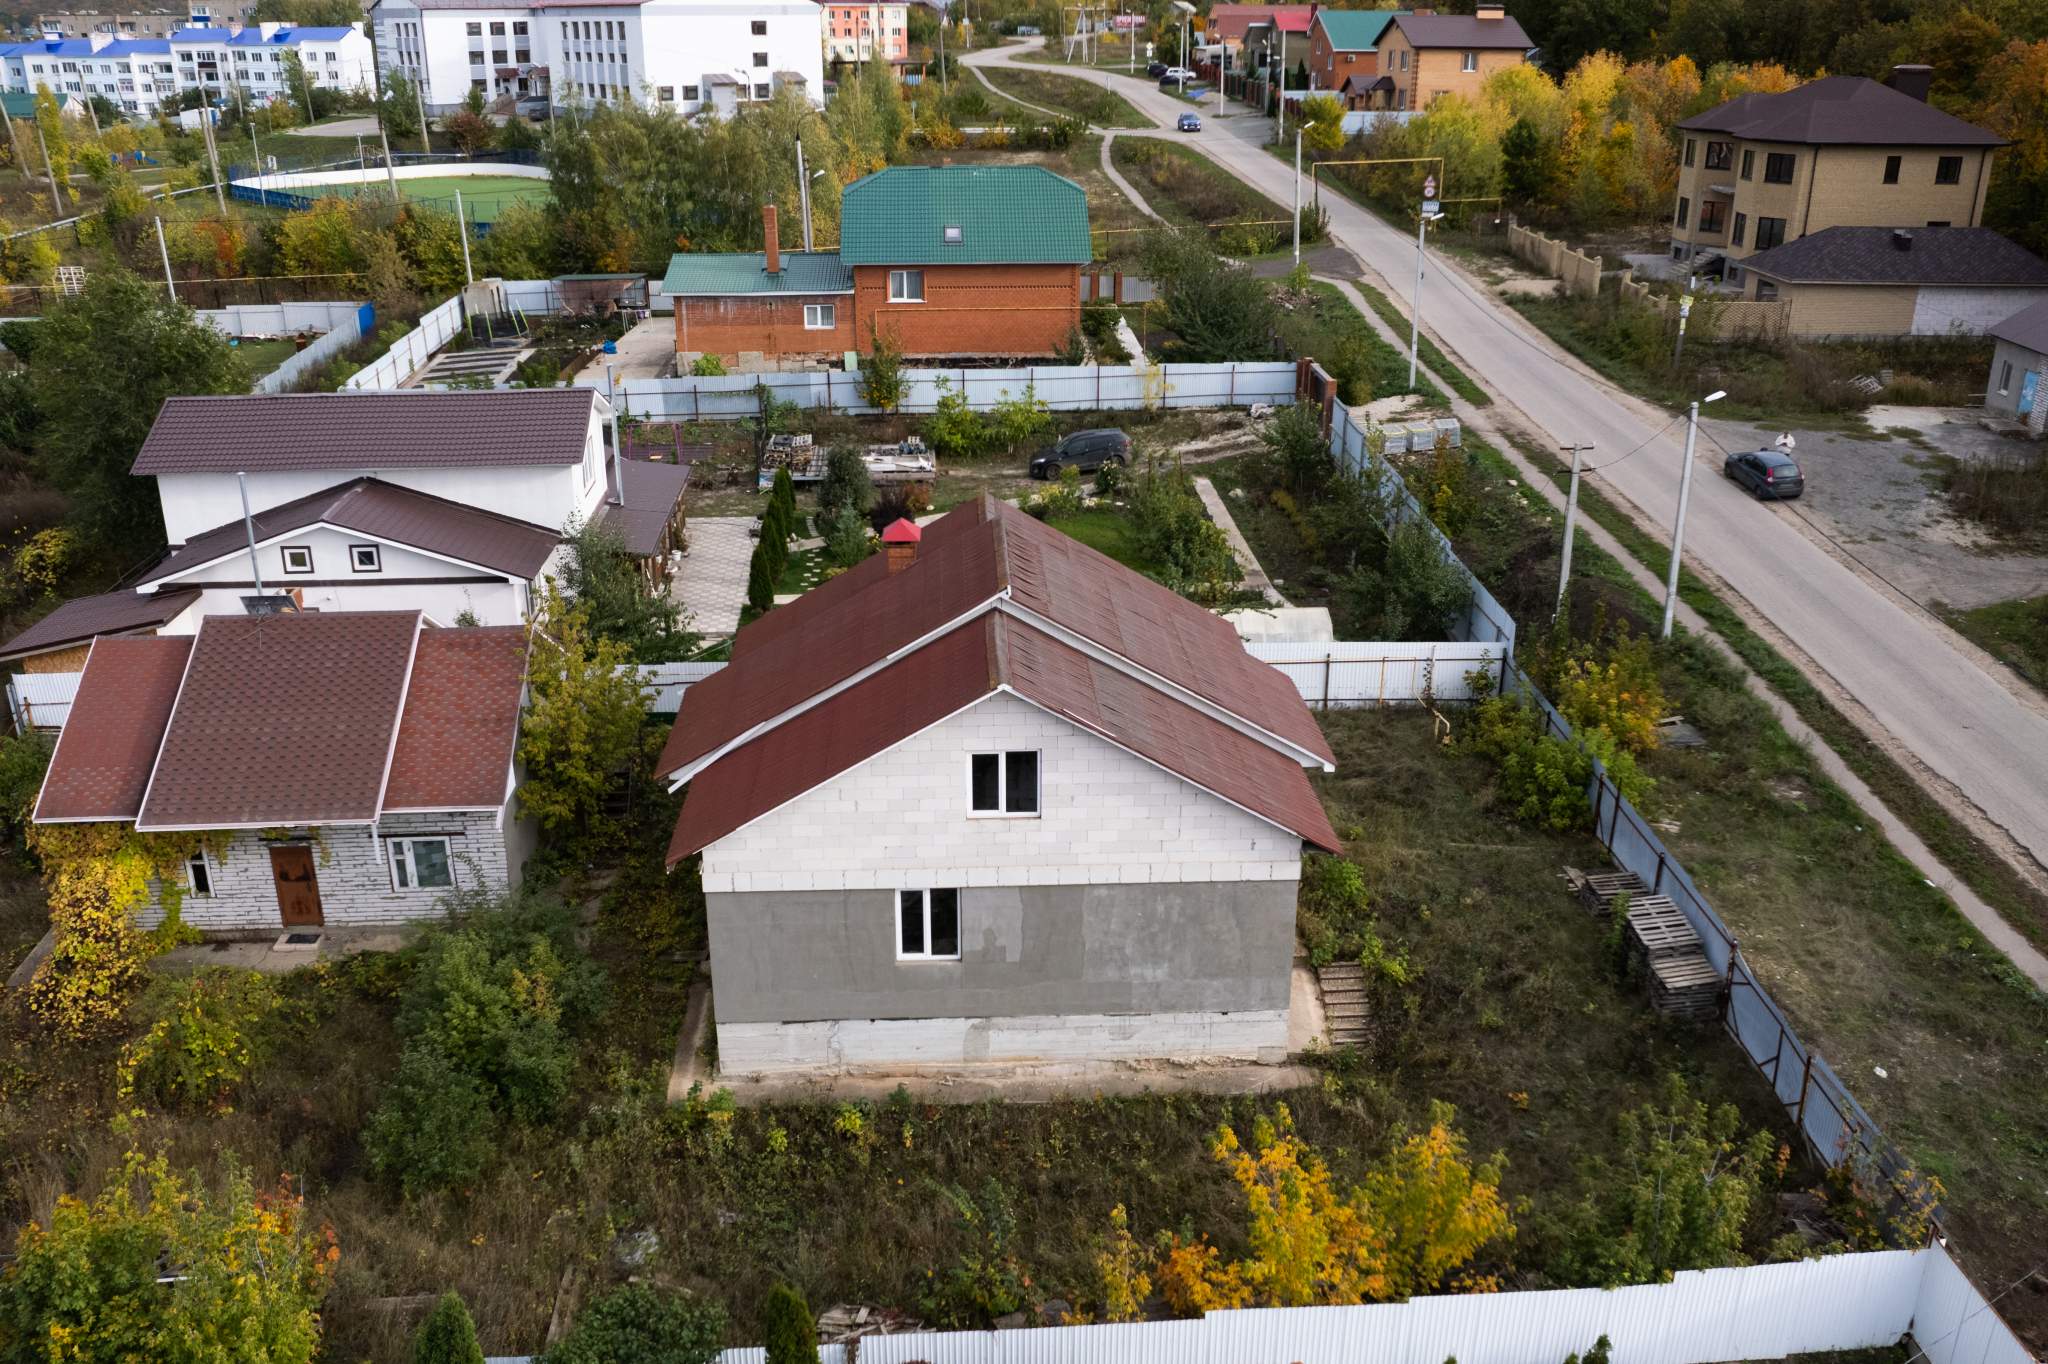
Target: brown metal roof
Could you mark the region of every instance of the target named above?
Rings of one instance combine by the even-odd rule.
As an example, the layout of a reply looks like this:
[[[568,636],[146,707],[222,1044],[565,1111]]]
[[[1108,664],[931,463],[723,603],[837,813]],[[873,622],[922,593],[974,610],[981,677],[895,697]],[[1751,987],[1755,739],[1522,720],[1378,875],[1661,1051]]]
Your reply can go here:
[[[80,644],[102,635],[119,635],[161,627],[202,595],[199,589],[187,589],[144,596],[130,589],[68,600],[0,647],[0,661]]]
[[[599,512],[595,523],[619,534],[628,553],[643,557],[661,552],[664,533],[672,523],[690,478],[690,466],[630,459],[621,461],[624,491],[623,502],[612,502],[609,495]],[[607,489],[615,496],[618,480],[607,470]]]
[[[1679,129],[1723,133],[1750,140],[1816,145],[1865,145],[1998,147],[2007,140],[1880,82],[1856,76],[1833,76],[1809,82],[1786,92],[1743,94],[1676,124]]]
[[[33,815],[37,822],[133,820],[138,813],[191,649],[191,636],[158,636],[137,638],[103,637],[94,642],[65,726],[59,738]]]
[[[473,810],[497,808],[505,801],[518,736],[528,648],[527,635],[521,626],[425,629],[420,633],[383,804],[383,810]]]
[[[749,742],[707,768],[692,781],[667,856],[672,864],[1006,685],[1028,700],[1325,849],[1336,850],[1339,843],[1302,767],[1271,747],[1028,625],[993,613],[963,625]],[[693,687],[683,702],[687,713],[699,688]]]
[[[557,531],[372,478],[354,479],[257,513],[251,518],[258,543],[320,523],[451,558],[526,580],[536,578],[562,539]],[[140,581],[156,582],[247,549],[248,529],[238,520],[201,533],[170,551]]]
[[[572,465],[582,462],[598,395],[592,388],[414,391],[172,397],[165,401],[131,471],[138,475],[249,471],[374,471],[395,468]]]
[[[1534,45],[1517,21],[1511,17],[1484,19],[1471,15],[1400,13],[1393,20],[1413,47],[1420,48],[1453,48],[1526,50]]]
[[[377,817],[420,620],[418,612],[350,612],[258,617],[210,616],[203,621],[137,824],[144,830],[369,822]]]

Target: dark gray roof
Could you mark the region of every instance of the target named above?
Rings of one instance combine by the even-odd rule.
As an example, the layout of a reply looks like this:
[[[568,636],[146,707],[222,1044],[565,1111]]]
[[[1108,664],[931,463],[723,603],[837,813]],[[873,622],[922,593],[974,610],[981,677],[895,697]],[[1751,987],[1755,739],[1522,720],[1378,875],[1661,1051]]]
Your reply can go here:
[[[2041,354],[2048,354],[2048,297],[1998,322],[1988,330],[1992,337]]]
[[[374,479],[361,477],[255,514],[252,519],[258,543],[308,526],[323,523],[529,580],[536,578],[561,539],[556,531]],[[247,549],[248,531],[238,520],[197,535],[168,553],[140,579],[146,584]]]
[[[597,394],[593,388],[356,392],[352,393],[173,397],[166,400],[132,468],[135,475],[253,471],[373,471],[388,468],[572,465],[582,462]]]
[[[0,647],[0,659],[11,659],[86,642],[100,635],[119,635],[161,627],[202,595],[196,588],[144,596],[130,589],[68,600]]]
[[[630,554],[643,557],[660,552],[663,533],[672,522],[690,477],[690,466],[642,460],[622,461],[624,497],[616,503],[608,496],[596,518],[596,523],[618,534]],[[618,487],[607,470],[608,490],[616,496]]]
[[[1979,227],[1939,228],[1837,227],[1813,233],[1742,260],[1743,269],[1780,281],[1798,283],[1840,283],[1902,285],[1997,286],[2048,288],[2048,263],[1993,230]],[[1893,237],[1902,230],[1910,239],[1909,249],[1900,249]]]
[[[1427,15],[1400,13],[1392,20],[1413,47],[1424,48],[1512,49],[1524,52],[1534,45],[1514,18],[1484,19],[1467,15]]]
[[[1993,147],[2006,145],[2006,140],[1877,81],[1861,77],[1837,76],[1816,80],[1779,94],[1744,94],[1677,124],[1680,129],[1725,133],[1750,140],[1820,145],[1891,145]]]

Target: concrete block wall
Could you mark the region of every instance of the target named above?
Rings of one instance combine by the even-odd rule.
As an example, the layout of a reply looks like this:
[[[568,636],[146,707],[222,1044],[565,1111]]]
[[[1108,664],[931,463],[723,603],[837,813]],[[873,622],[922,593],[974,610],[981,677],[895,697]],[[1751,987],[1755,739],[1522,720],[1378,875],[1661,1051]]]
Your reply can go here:
[[[791,1024],[719,1024],[719,1069],[723,1075],[902,1070],[916,1068],[951,1069],[966,1065],[1150,1059],[1280,1061],[1288,1054],[1288,1013],[1285,1009],[1228,1014],[1074,1015],[899,1020],[853,1019]]]
[[[183,921],[207,934],[271,934],[283,931],[269,851],[277,843],[306,843],[314,847],[314,869],[325,925],[335,927],[395,924],[437,915],[442,890],[393,890],[388,861],[388,838],[433,834],[449,836],[457,888],[506,887],[508,874],[506,839],[492,812],[387,815],[377,826],[324,826],[318,831],[303,827],[290,828],[286,839],[266,840],[255,830],[234,831],[223,854],[209,855],[213,894],[203,897],[187,893],[180,906]],[[156,897],[137,918],[146,928],[162,922],[161,901]]]
[[[1202,881],[1299,880],[1300,838],[1009,693],[997,693],[716,842],[703,855],[706,892],[895,889],[911,886],[1004,886]],[[969,816],[969,753],[1038,749],[1042,812],[1038,817],[978,818]]]

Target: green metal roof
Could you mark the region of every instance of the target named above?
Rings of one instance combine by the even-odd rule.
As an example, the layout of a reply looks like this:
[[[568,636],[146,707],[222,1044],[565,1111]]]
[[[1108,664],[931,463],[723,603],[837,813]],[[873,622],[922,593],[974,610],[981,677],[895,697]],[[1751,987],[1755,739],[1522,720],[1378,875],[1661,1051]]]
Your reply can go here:
[[[673,254],[661,288],[664,295],[713,296],[776,294],[843,294],[853,292],[852,275],[835,252],[783,252],[781,258],[782,270],[773,277],[766,273],[764,253],[683,253]]]
[[[1395,11],[1364,11],[1319,9],[1316,16],[1316,23],[1322,26],[1333,49],[1337,51],[1374,51],[1385,30],[1399,14]]]
[[[842,193],[840,257],[849,265],[1016,264],[1088,263],[1092,258],[1085,191],[1076,184],[1037,166],[905,166],[886,169],[853,182]],[[948,242],[947,229],[958,229],[958,240]]]
[[[17,91],[0,92],[0,105],[9,117],[24,121],[33,121],[36,111],[37,92]],[[60,92],[53,92],[59,109],[67,107],[71,99],[70,95]]]

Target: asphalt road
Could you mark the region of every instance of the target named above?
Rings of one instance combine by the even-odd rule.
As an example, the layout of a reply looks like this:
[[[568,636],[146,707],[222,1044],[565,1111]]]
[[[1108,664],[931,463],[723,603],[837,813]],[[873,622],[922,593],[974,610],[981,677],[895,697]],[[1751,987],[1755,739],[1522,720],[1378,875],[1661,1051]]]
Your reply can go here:
[[[1708,570],[1793,643],[1909,754],[2043,867],[2048,867],[2048,704],[1990,675],[1946,627],[1845,565],[1791,522],[1785,509],[1755,502],[1719,477],[1721,454],[1701,438],[1684,540],[1688,563]],[[1423,315],[1434,336],[1498,402],[1510,405],[1555,443],[1592,442],[1593,480],[1668,526],[1675,513],[1684,446],[1684,416],[1643,403],[1599,378],[1486,291],[1432,257],[1424,288]],[[1203,132],[1178,136],[1284,206],[1295,192],[1291,169],[1261,149],[1271,123],[1248,114],[1219,118],[1215,98],[1202,102]],[[1325,194],[1332,237],[1379,276],[1405,308],[1415,269],[1415,240],[1340,196]],[[1167,128],[1189,106],[1144,82],[1072,66],[1057,71],[1106,85]],[[1013,46],[976,52],[964,59],[972,66],[1008,62],[1029,49]]]

